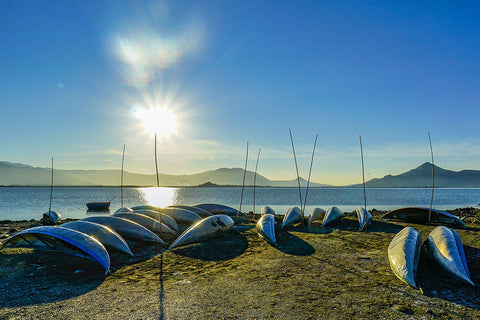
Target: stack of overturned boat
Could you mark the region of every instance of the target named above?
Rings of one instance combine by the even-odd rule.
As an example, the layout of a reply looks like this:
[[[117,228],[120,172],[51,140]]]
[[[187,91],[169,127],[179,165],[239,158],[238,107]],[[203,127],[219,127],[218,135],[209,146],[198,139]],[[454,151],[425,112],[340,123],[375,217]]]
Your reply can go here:
[[[234,224],[231,215],[238,214],[237,210],[223,205],[209,204],[204,205],[161,208],[150,206],[139,206],[131,208],[122,208],[110,216],[101,216],[89,217],[57,226],[42,226],[30,228],[17,233],[6,239],[2,247],[27,247],[36,249],[54,251],[78,256],[92,260],[101,265],[107,274],[110,267],[110,254],[116,253],[134,256],[128,241],[147,245],[152,244],[166,247],[169,240],[174,240],[170,249],[189,244],[208,240],[223,234],[231,230]],[[186,229],[177,239],[180,226]]]

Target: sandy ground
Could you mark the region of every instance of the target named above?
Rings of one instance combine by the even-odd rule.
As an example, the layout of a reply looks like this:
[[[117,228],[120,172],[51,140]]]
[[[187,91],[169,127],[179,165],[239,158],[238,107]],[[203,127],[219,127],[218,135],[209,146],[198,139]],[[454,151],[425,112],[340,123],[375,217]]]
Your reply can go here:
[[[307,230],[298,227],[281,233],[278,237],[279,245],[276,249],[257,236],[253,223],[240,226],[223,237],[159,254],[161,248],[132,243],[135,258],[111,254],[112,269],[106,277],[101,268],[89,260],[62,254],[24,249],[3,248],[0,252],[0,319],[472,319],[480,317],[480,250],[477,214],[473,208],[467,220],[468,230],[457,230],[463,242],[471,275],[476,287],[467,286],[447,277],[428,256],[422,251],[418,277],[424,292],[409,287],[395,277],[389,266],[387,248],[393,236],[407,224],[380,221],[377,215],[367,232],[357,232],[357,220],[352,215],[330,228]],[[32,221],[0,223],[0,234],[13,233],[36,223]],[[424,241],[434,226],[410,225],[421,231]]]

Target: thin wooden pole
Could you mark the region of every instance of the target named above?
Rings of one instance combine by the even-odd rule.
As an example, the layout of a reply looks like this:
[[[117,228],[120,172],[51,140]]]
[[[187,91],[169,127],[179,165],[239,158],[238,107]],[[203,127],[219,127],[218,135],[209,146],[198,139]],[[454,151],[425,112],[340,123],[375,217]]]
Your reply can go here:
[[[50,192],[49,209],[48,211],[50,212],[51,211],[51,207],[53,192],[54,177],[53,164],[53,156],[51,159],[51,181]]]
[[[248,152],[249,144],[247,140],[246,149],[246,154],[245,165],[244,169],[242,187],[241,192],[241,196],[239,209],[237,213],[237,217],[241,212],[243,199],[245,182],[247,166],[248,158]]]
[[[429,215],[428,221],[430,222],[431,218],[431,213],[433,204],[434,190],[434,166],[435,168],[434,162],[433,149],[431,139],[430,132],[428,132],[428,135],[430,147],[432,164],[432,189],[430,202]]]
[[[303,207],[301,191],[300,180],[299,174],[297,161],[295,151],[293,139],[291,129],[289,128],[290,137],[293,153],[295,165],[296,169],[298,186],[299,194],[300,205],[300,209]],[[302,215],[303,217],[303,213],[302,211]]]
[[[309,187],[310,182],[311,174],[313,163],[315,151],[317,141],[318,137],[318,135],[317,133],[315,140],[312,153],[311,161],[310,165],[308,178],[307,183],[306,191],[303,206],[302,213],[302,217],[304,217],[305,207],[306,209],[307,198]]]
[[[262,148],[259,148],[256,163],[254,176],[253,191],[253,213],[255,216],[255,209],[256,195],[255,191],[256,185],[256,179],[258,166],[261,149]]]
[[[366,199],[366,194],[365,181],[364,166],[363,149],[362,140],[361,135],[359,135],[360,143],[361,158],[362,166],[362,173],[363,185],[364,203],[364,207],[367,212]]]
[[[123,187],[124,169],[124,163],[125,149],[125,145],[124,143],[122,157],[121,175],[121,205],[122,209],[124,207],[123,194]]]
[[[164,319],[164,292],[163,271],[163,251],[160,247],[160,245],[159,244],[160,256],[160,265],[159,267],[160,271],[159,275],[160,289],[160,303],[159,308],[160,306],[160,319]],[[155,131],[155,138],[154,142],[155,146],[154,148],[155,152],[155,162],[156,176],[157,188],[159,188],[159,176],[158,171],[157,150],[157,134]],[[161,215],[159,211],[157,211],[158,213],[158,220],[161,227]]]
[[[157,133],[155,133],[155,163],[156,175],[157,189],[159,186],[159,177],[158,170],[157,153]]]

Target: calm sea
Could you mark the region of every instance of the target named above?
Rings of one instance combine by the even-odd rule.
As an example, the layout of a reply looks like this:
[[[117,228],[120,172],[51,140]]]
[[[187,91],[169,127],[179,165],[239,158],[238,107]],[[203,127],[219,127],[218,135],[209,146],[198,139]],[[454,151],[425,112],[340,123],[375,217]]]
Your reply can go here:
[[[208,202],[224,204],[239,209],[242,188],[131,188],[124,188],[124,206],[132,206],[146,204],[164,207],[173,204],[184,204],[189,205]],[[121,206],[120,197],[120,187],[55,187],[53,191],[52,210],[59,212],[65,218],[81,218],[95,214],[101,214],[106,215],[112,213]],[[41,219],[43,212],[48,211],[50,191],[50,187],[0,187],[0,220],[18,220]],[[384,210],[407,206],[422,206],[427,208],[430,204],[431,190],[426,188],[367,188],[367,209],[374,208]],[[363,190],[359,188],[313,188],[308,190],[306,213],[315,207],[321,207],[325,209],[332,206],[336,206],[345,211],[351,211],[359,206],[363,206]],[[439,188],[434,191],[434,208],[443,210],[464,207],[474,207],[480,203],[480,188]],[[282,214],[290,207],[299,206],[299,193],[297,188],[255,188],[255,208],[258,213],[262,205],[270,205],[277,213]],[[91,213],[87,211],[86,202],[107,201],[114,197],[109,212],[99,213]],[[242,205],[242,211],[253,211],[253,187],[244,189]]]

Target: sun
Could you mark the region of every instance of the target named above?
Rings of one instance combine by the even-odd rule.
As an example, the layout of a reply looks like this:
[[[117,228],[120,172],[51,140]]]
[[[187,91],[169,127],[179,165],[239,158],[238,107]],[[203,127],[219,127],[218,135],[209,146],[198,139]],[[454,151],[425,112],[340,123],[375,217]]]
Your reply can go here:
[[[177,122],[176,117],[171,110],[163,107],[159,107],[153,108],[148,109],[136,106],[132,110],[133,115],[142,122],[143,127],[146,132],[152,135],[156,134],[159,137],[165,137],[171,134],[176,132],[177,128]]]

